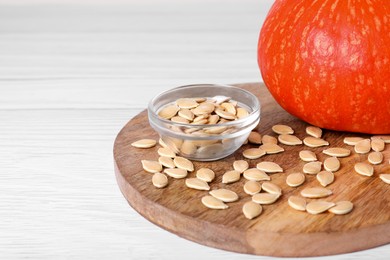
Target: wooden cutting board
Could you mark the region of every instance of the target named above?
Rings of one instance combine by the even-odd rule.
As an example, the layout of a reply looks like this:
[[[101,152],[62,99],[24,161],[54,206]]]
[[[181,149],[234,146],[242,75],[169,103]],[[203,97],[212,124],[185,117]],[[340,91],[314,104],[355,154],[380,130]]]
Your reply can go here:
[[[297,188],[288,187],[285,182],[287,174],[301,171],[304,164],[298,157],[299,150],[306,149],[314,151],[322,162],[327,156],[321,153],[324,148],[311,148],[304,146],[289,146],[281,145],[286,151],[276,155],[268,155],[256,160],[248,160],[250,167],[255,167],[257,163],[264,160],[277,162],[285,169],[285,173],[271,174],[272,181],[283,188],[283,195],[275,204],[263,206],[263,212],[257,219],[247,220],[242,213],[242,205],[252,198],[243,191],[244,178],[234,184],[221,184],[221,177],[224,172],[232,169],[232,161],[242,159],[242,150],[255,146],[247,144],[229,157],[213,162],[194,162],[195,168],[208,167],[216,172],[217,177],[211,184],[211,189],[228,188],[239,194],[239,201],[228,204],[229,208],[225,210],[214,210],[206,208],[201,202],[201,198],[208,193],[187,188],[183,179],[179,180],[169,178],[169,185],[163,189],[157,189],[151,184],[152,174],[145,172],[141,165],[141,159],[158,160],[157,147],[149,149],[138,149],[129,145],[134,141],[144,138],[154,138],[158,141],[158,136],[149,125],[146,111],[143,111],[124,126],[116,138],[114,146],[114,154],[116,178],[122,192],[132,207],[148,220],[163,228],[184,238],[209,246],[242,253],[277,256],[315,256],[337,254],[366,249],[390,243],[390,186],[379,179],[379,173],[390,172],[390,144],[383,153],[385,158],[383,163],[375,167],[374,177],[364,177],[354,172],[353,167],[355,162],[367,160],[367,155],[358,155],[354,153],[349,157],[341,159],[342,168],[335,174],[336,178],[334,183],[327,187],[334,193],[325,200],[336,202],[342,200],[351,200],[354,204],[354,210],[346,215],[339,216],[328,213],[313,215],[290,208],[287,203],[288,196],[298,195],[303,188],[320,186],[314,175],[307,175],[305,184]],[[298,137],[302,139],[306,136],[305,131],[307,124],[288,114],[274,100],[264,85],[251,83],[237,85],[259,96],[262,106],[261,120],[257,130],[262,134],[274,135],[271,130],[273,124],[287,124],[294,128]],[[330,142],[330,147],[341,146],[352,150],[352,148],[343,144],[343,137],[358,135],[324,130],[323,138]],[[195,171],[188,176],[195,177]]]

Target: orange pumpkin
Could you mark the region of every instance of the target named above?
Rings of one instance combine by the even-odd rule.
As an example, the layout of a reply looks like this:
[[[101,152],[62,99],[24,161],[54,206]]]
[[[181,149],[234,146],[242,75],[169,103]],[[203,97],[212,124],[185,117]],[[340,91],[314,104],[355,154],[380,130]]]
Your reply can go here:
[[[390,0],[335,0],[331,1],[323,0],[276,0],[270,11],[262,27],[258,44],[258,61],[264,82],[273,96],[284,109],[299,118],[311,124],[328,129],[377,134],[390,134]]]

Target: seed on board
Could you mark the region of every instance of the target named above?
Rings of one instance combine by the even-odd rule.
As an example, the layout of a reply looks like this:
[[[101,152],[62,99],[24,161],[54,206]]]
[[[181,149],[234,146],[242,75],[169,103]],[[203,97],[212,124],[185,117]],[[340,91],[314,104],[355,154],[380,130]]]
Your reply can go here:
[[[326,159],[325,158],[324,165],[325,170],[333,172],[338,171],[340,168],[340,164],[341,166],[339,159],[336,157],[330,157]]]
[[[301,195],[304,197],[309,198],[319,198],[326,197],[332,195],[332,191],[328,189],[320,187],[316,187],[312,188],[306,188],[301,191]]]
[[[244,185],[243,190],[244,188],[244,192],[250,195],[253,195],[260,192],[261,190],[261,184],[259,182],[253,181],[247,181]]]
[[[301,211],[306,211],[306,200],[303,198],[296,196],[290,196],[288,200],[288,203],[293,209]]]
[[[252,196],[252,201],[259,204],[271,204],[275,202],[280,196],[280,194],[264,193],[258,193]]]
[[[343,148],[335,147],[336,148],[331,148],[323,150],[322,152],[327,155],[337,157],[346,157],[350,155],[351,153],[351,151],[347,149]]]
[[[282,193],[282,189],[278,186],[275,184],[268,181],[269,182],[266,182],[262,183],[262,190],[266,191],[266,192],[274,194],[278,194],[281,195]]]
[[[305,182],[305,175],[301,173],[292,173],[287,176],[286,181],[287,185],[291,187],[297,187],[301,185]]]
[[[190,98],[181,98],[177,100],[176,101],[176,105],[181,108],[188,109],[194,108],[198,106],[199,105],[194,99]]]
[[[354,168],[357,173],[364,176],[372,176],[374,173],[374,169],[372,165],[365,163],[361,162],[354,164]]]
[[[215,176],[215,174],[213,170],[206,168],[202,168],[198,170],[197,171],[196,176],[197,178],[206,182],[210,182],[214,180]]]
[[[178,113],[179,116],[190,121],[193,121],[194,120],[194,116],[193,112],[188,109],[180,109]]]
[[[236,115],[238,118],[239,119],[247,117],[249,114],[249,112],[244,108],[241,107],[237,108],[237,112]]]
[[[356,153],[360,154],[364,154],[368,153],[371,149],[371,143],[370,139],[363,139],[363,140],[358,142],[355,146],[354,149]]]
[[[306,127],[306,133],[311,136],[317,138],[321,138],[322,134],[322,132],[321,128],[313,126],[310,126]]]
[[[328,146],[329,144],[330,143],[324,140],[325,139],[317,138],[311,136],[309,137],[304,138],[303,142],[306,146],[314,148],[324,146]]]
[[[274,154],[279,153],[284,151],[284,148],[283,148],[276,144],[272,143],[263,143],[259,148],[266,152],[268,154]]]
[[[378,138],[374,138],[373,140],[372,138],[371,144],[372,150],[377,151],[375,152],[380,152],[384,150],[385,148],[385,143],[382,139]]]
[[[325,187],[334,182],[334,176],[333,172],[329,171],[320,171],[316,176],[317,179],[321,185]]]
[[[160,158],[159,156],[158,162],[163,166],[169,168],[175,168],[175,166],[172,158],[163,156],[161,156]]]
[[[175,104],[171,104],[171,105],[166,106],[159,111],[158,114],[161,117],[165,119],[170,119],[176,115],[180,108],[176,105]]]
[[[372,140],[375,139],[379,138],[383,140],[386,144],[389,143],[390,143],[390,135],[378,135],[376,136],[372,136],[371,138]]]
[[[319,214],[324,212],[335,206],[335,203],[331,202],[323,201],[312,201],[306,205],[306,211],[311,214]]]
[[[228,112],[220,109],[216,109],[215,112],[216,114],[222,118],[229,119],[227,120],[232,120],[236,119],[236,116],[235,115]]]
[[[236,160],[235,162],[234,160],[233,166],[234,170],[238,171],[238,172],[242,173],[249,168],[249,165],[247,161],[243,160]]]
[[[374,165],[382,163],[383,159],[384,158],[382,153],[380,152],[371,152],[368,156],[368,161],[372,164],[376,164]]]
[[[256,168],[267,173],[272,173],[283,172],[283,170],[281,166],[276,163],[267,161],[265,161],[258,163],[256,166]]]
[[[317,157],[315,153],[311,151],[307,150],[304,150],[299,152],[299,156],[303,161],[308,162],[317,161]]]
[[[276,138],[272,136],[267,135],[263,135],[265,136],[262,136],[262,142],[263,144],[270,143],[277,144],[278,142]]]
[[[174,162],[175,166],[181,169],[188,170],[186,171],[192,172],[194,170],[194,166],[192,162],[187,159],[183,157],[179,157],[179,156],[174,158]]]
[[[158,172],[154,174],[153,175],[152,179],[152,183],[155,187],[159,188],[163,188],[167,186],[168,184],[168,179],[166,175],[162,173]]]
[[[266,153],[263,149],[257,148],[250,148],[243,151],[243,156],[248,159],[257,159],[265,155]]]
[[[222,183],[228,184],[231,183],[238,181],[240,179],[241,173],[235,170],[231,170],[233,171],[227,171],[222,177]]]
[[[224,110],[228,112],[233,115],[236,115],[236,108],[233,104],[228,102],[225,102],[221,104],[221,107],[225,109]]]
[[[218,199],[224,202],[233,202],[238,200],[239,198],[237,194],[233,191],[226,189],[217,189],[209,192],[209,194]]]
[[[131,143],[132,146],[138,148],[150,148],[155,146],[156,144],[156,140],[150,139],[142,139],[140,140],[139,140],[135,142]]]
[[[347,214],[352,211],[353,207],[353,203],[349,201],[340,201],[335,203],[335,206],[334,206],[328,210],[330,212],[334,214],[339,215]]]
[[[208,119],[208,124],[217,124],[218,120],[219,122],[220,117],[217,115],[210,115]]]
[[[186,170],[177,168],[168,168],[164,169],[164,171],[167,175],[173,178],[179,179],[184,178],[188,175],[186,174],[188,174]]]
[[[302,143],[302,141],[297,137],[293,135],[287,134],[281,134],[283,135],[279,135],[278,138],[279,142],[286,145],[301,145]]]
[[[322,162],[316,161],[312,162],[310,162],[306,163],[303,167],[303,172],[309,174],[316,174],[320,172],[322,167]]]
[[[151,173],[161,172],[162,170],[162,166],[159,162],[150,160],[141,160],[142,165],[144,170]]]
[[[160,156],[168,157],[173,158],[177,155],[169,148],[159,148],[158,151],[157,151]]]
[[[388,184],[390,184],[390,174],[380,174],[379,176],[381,180]]]
[[[189,140],[185,140],[180,148],[180,150],[183,154],[190,155],[195,154],[197,150],[197,146],[191,141]]]
[[[258,217],[262,212],[262,206],[259,204],[253,202],[253,201],[249,201],[244,204],[242,209],[243,213],[244,214],[246,218],[251,219]]]
[[[201,200],[202,204],[211,209],[226,209],[229,207],[224,202],[210,195],[203,196]]]
[[[193,189],[200,190],[210,190],[208,183],[200,179],[196,178],[187,178],[185,181],[186,186]]]
[[[170,119],[172,122],[178,123],[185,124],[191,123],[190,122],[190,121],[180,116],[175,116]]]
[[[354,146],[359,142],[365,139],[361,137],[345,137],[343,141],[345,144],[349,145]]]
[[[245,179],[255,181],[259,181],[270,180],[270,176],[268,176],[265,172],[260,170],[256,168],[251,168],[244,171],[243,175]]]
[[[294,131],[290,126],[284,125],[274,125],[273,127],[272,125],[272,130],[277,134],[293,134],[294,132]]]
[[[262,137],[258,132],[252,131],[249,136],[248,139],[249,142],[253,144],[261,144],[262,142]]]

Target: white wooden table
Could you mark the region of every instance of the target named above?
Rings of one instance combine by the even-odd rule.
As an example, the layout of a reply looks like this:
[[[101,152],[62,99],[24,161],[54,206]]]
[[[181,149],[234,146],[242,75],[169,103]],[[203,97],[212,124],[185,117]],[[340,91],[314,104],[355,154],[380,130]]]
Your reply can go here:
[[[130,208],[118,189],[113,172],[112,146],[116,134],[128,120],[145,108],[151,97],[164,90],[181,85],[206,82],[222,83],[252,82],[261,80],[256,61],[257,40],[260,27],[272,0],[203,0],[91,1],[9,0],[0,2],[0,259],[29,258],[40,259],[181,259],[266,259],[261,257],[236,254],[202,246],[178,237],[150,223]],[[390,256],[390,245],[366,251],[321,259],[384,259]]]

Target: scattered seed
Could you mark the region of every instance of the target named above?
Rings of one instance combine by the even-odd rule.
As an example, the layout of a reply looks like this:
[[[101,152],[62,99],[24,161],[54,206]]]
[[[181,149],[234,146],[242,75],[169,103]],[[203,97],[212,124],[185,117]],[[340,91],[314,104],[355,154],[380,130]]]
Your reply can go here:
[[[357,173],[364,176],[372,176],[374,173],[374,169],[372,165],[366,163],[360,162],[355,164],[354,168]]]
[[[259,181],[270,180],[270,176],[268,176],[265,172],[260,170],[256,168],[252,168],[244,171],[243,175],[245,179],[255,181]]]
[[[296,196],[290,196],[288,200],[288,203],[293,209],[301,211],[306,211],[306,200],[303,198]]]
[[[329,144],[330,143],[320,138],[316,138],[311,136],[309,137],[304,138],[303,142],[306,146],[314,148],[324,146],[328,146]]]
[[[243,213],[244,214],[246,218],[251,219],[258,217],[262,212],[262,206],[259,204],[253,202],[253,201],[249,201],[244,204],[242,209]]]
[[[312,188],[306,188],[301,191],[301,195],[304,197],[309,198],[319,198],[326,197],[332,195],[332,191],[328,189],[320,187],[316,187]]]
[[[268,154],[274,154],[279,153],[284,151],[284,149],[278,145],[273,143],[263,143],[259,148],[266,152]]]
[[[390,174],[380,174],[379,176],[381,180],[388,184],[390,184]]]
[[[284,125],[274,125],[272,128],[273,132],[275,132],[277,134],[293,134],[294,132],[294,131],[290,126]]]
[[[167,175],[173,178],[179,179],[184,178],[187,176],[187,171],[183,169],[175,168],[166,168],[164,171]]]
[[[210,190],[208,183],[200,179],[196,178],[187,178],[185,181],[186,186],[193,189],[200,190]]]
[[[161,156],[173,158],[177,155],[170,149],[168,148],[159,148],[158,150],[158,154]]]
[[[303,168],[303,172],[309,174],[316,174],[320,172],[322,167],[322,162],[316,161],[312,162],[309,162],[305,164]]]
[[[331,148],[323,150],[323,153],[330,156],[339,157],[346,157],[350,155],[351,153],[351,151],[347,149],[343,148],[335,147],[337,148]]]
[[[317,161],[317,157],[315,153],[311,151],[307,150],[304,150],[299,152],[299,156],[303,161],[308,162]]]
[[[134,147],[139,148],[150,148],[155,146],[156,145],[156,141],[152,139],[142,139],[132,143],[131,145]]]
[[[311,136],[317,138],[321,138],[322,134],[322,132],[321,128],[313,126],[310,126],[306,127],[306,133]]]
[[[197,149],[197,147],[193,142],[189,140],[185,140],[182,145],[180,149],[180,151],[184,154],[188,155],[192,155],[196,153]]]
[[[354,146],[359,142],[365,139],[361,137],[345,137],[344,139],[344,143],[348,145]]]
[[[353,207],[353,203],[349,201],[338,201],[340,202],[336,202],[335,206],[330,208],[328,211],[334,214],[340,215],[347,214],[352,211]]]
[[[265,161],[258,163],[256,166],[256,168],[267,173],[272,173],[283,172],[283,169],[277,163],[266,161]]]
[[[169,168],[175,168],[174,162],[173,162],[172,158],[163,156],[161,156],[160,158],[159,156],[158,162],[163,166]]]
[[[376,164],[374,165],[382,163],[383,159],[384,158],[382,153],[380,152],[371,152],[368,156],[368,161],[372,164]]]
[[[385,148],[385,143],[382,139],[378,138],[374,138],[371,142],[372,151],[373,150],[377,152],[380,152],[384,150]]]
[[[291,187],[297,187],[301,185],[305,182],[305,175],[301,173],[292,173],[287,176],[286,181],[287,185]]]
[[[245,158],[252,159],[257,159],[265,155],[266,153],[263,149],[257,148],[251,148],[243,151],[243,155]]]
[[[233,115],[236,115],[237,111],[236,112],[236,108],[232,103],[226,102],[225,102],[221,104],[221,107],[225,109],[225,111],[226,111]]]
[[[205,195],[207,196],[202,197],[201,202],[207,207],[211,209],[226,209],[229,207],[224,202],[210,195]]]
[[[276,138],[272,136],[266,135],[265,134],[262,138],[262,142],[263,144],[270,143],[277,144],[278,142]]]
[[[271,204],[275,202],[280,196],[280,194],[264,193],[258,193],[252,196],[252,201],[259,204]]]
[[[269,182],[266,182],[262,183],[262,190],[266,191],[266,192],[274,194],[278,194],[281,195],[282,193],[282,189],[278,186],[275,184],[268,181]]]
[[[206,182],[210,182],[214,180],[215,176],[215,174],[213,170],[206,168],[202,168],[197,171],[196,176],[197,178]]]
[[[165,148],[168,147],[166,143],[160,138],[159,139],[159,145]]]
[[[237,171],[233,170],[231,171],[227,171],[222,177],[222,183],[228,184],[231,183],[238,181],[240,179],[241,173]]]
[[[187,159],[183,157],[179,157],[179,156],[174,158],[174,162],[175,166],[181,169],[183,169],[187,171],[192,172],[194,169],[193,163]]]
[[[237,194],[233,191],[226,189],[217,189],[209,192],[209,194],[218,199],[224,202],[233,202],[238,200],[239,198]]]
[[[159,111],[158,114],[161,117],[165,119],[170,119],[176,115],[180,108],[177,106],[173,104],[166,106]]]
[[[238,161],[234,161],[233,166],[234,170],[238,171],[238,172],[242,173],[249,168],[249,165],[247,161],[243,160],[236,160]]]
[[[286,145],[301,145],[302,143],[302,141],[297,137],[293,135],[287,134],[281,134],[283,135],[279,135],[278,138],[279,142]]]
[[[244,108],[239,107],[238,109],[237,107],[237,112],[236,114],[238,118],[239,119],[247,117],[249,114],[249,112]]]
[[[161,172],[162,170],[162,166],[159,162],[150,160],[141,160],[142,165],[144,170],[151,173]]]
[[[228,112],[220,109],[216,109],[215,112],[216,114],[222,118],[229,119],[227,120],[232,120],[236,119],[236,116],[235,115]]]
[[[306,211],[311,214],[319,214],[324,212],[335,206],[335,203],[331,202],[323,201],[312,201],[306,205]]]
[[[247,181],[244,186],[243,188],[245,193],[250,194],[248,195],[253,195],[260,192],[261,190],[261,184],[259,182],[253,181]]]
[[[153,173],[152,181],[153,185],[157,188],[163,188],[167,186],[168,184],[168,179],[166,175],[162,173],[158,172],[154,174]]]
[[[371,137],[372,141],[374,139],[380,138],[381,139],[386,143],[390,143],[390,135],[379,135],[375,136],[373,136]]]
[[[370,139],[363,139],[363,140],[358,142],[355,146],[354,149],[356,153],[360,154],[364,154],[368,153],[371,149],[371,143]]]
[[[262,142],[262,140],[261,142],[262,138],[260,134],[258,132],[252,131],[249,136],[248,139],[249,142],[253,144],[261,144]]]
[[[321,185],[325,187],[334,182],[334,176],[333,172],[329,171],[320,171],[316,176],[317,180],[319,181]]]
[[[194,119],[194,114],[188,109],[180,109],[178,113],[179,116],[183,118],[188,120],[189,121],[193,121]]]
[[[340,168],[340,162],[337,157],[330,157],[326,159],[325,158],[324,165],[325,170],[332,172],[338,171]]]

